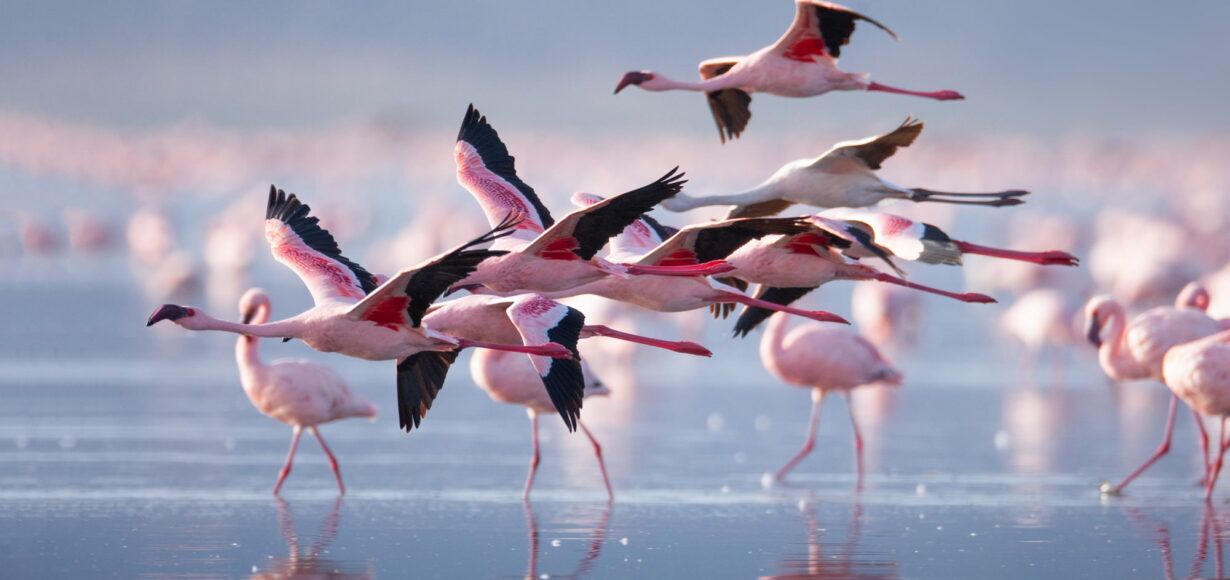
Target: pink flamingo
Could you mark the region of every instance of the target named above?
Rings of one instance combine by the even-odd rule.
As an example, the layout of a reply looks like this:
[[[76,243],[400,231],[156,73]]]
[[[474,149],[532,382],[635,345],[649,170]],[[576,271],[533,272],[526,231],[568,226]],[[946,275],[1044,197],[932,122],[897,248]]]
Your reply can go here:
[[[273,489],[273,494],[277,495],[290,472],[301,434],[305,428],[316,438],[327,457],[341,494],[346,493],[338,462],[318,430],[319,425],[351,417],[375,418],[376,410],[369,402],[352,393],[343,379],[328,366],[301,359],[282,359],[267,364],[260,359],[256,337],[239,336],[236,346],[236,358],[244,391],[253,405],[262,413],[293,428],[290,450]],[[240,311],[245,324],[262,324],[269,319],[271,308],[270,298],[262,289],[252,288],[240,298]]]
[[[1182,400],[1198,415],[1216,417],[1220,419],[1220,428],[1217,453],[1205,477],[1206,497],[1211,497],[1223,463],[1223,457],[1230,444],[1226,430],[1226,420],[1230,413],[1230,331],[1225,331],[1173,347],[1166,353],[1162,362],[1162,378],[1175,396]]]
[[[1050,353],[1053,369],[1057,374],[1065,348],[1078,342],[1077,320],[1080,314],[1080,303],[1069,294],[1055,288],[1036,288],[1020,296],[1000,317],[1000,328],[1023,344],[1030,355],[1030,369],[1047,346],[1053,347]]]
[[[1099,362],[1102,369],[1113,380],[1155,379],[1163,382],[1163,358],[1171,348],[1216,333],[1222,325],[1204,313],[1198,306],[1208,304],[1207,292],[1197,283],[1190,283],[1177,297],[1175,307],[1157,307],[1140,314],[1128,322],[1122,305],[1108,296],[1096,296],[1086,304],[1085,313],[1087,325],[1086,336],[1099,350]],[[1117,495],[1133,480],[1169,451],[1173,431],[1178,398],[1171,396],[1162,443],[1147,460],[1115,486],[1103,481],[1101,488],[1102,494]],[[1207,458],[1208,438],[1200,417],[1195,415],[1203,454]]]
[[[317,351],[338,353],[366,360],[397,360],[398,393],[409,392],[420,395],[408,413],[412,420],[401,425],[406,430],[417,427],[431,400],[439,390],[457,349],[469,347],[492,348],[563,358],[572,357],[572,353],[558,343],[531,346],[494,344],[446,335],[421,324],[430,304],[452,285],[472,272],[478,263],[502,252],[472,248],[504,236],[512,224],[503,224],[488,233],[453,250],[398,274],[378,286],[375,276],[343,255],[332,236],[311,217],[309,206],[271,186],[266,215],[266,238],[276,259],[293,270],[306,285],[315,302],[314,307],[290,318],[258,324],[234,323],[213,318],[198,308],[167,304],[157,308],[147,321],[147,327],[165,319],[192,331],[222,331],[256,337],[298,338]],[[561,411],[575,415],[580,408]]]
[[[864,336],[879,348],[912,346],[916,341],[922,309],[918,295],[903,287],[882,284],[860,283],[854,285],[851,298],[851,317],[854,324],[862,330]]]
[[[514,159],[487,120],[471,104],[463,121],[455,148],[457,179],[477,200],[493,227],[513,219],[518,220],[509,235],[496,243],[495,248],[504,252],[479,264],[475,272],[462,281],[464,287],[482,285],[495,292],[508,293],[561,291],[611,275],[622,277],[647,274],[689,276],[715,274],[730,269],[720,262],[682,267],[660,267],[637,264],[614,264],[597,257],[597,252],[615,235],[636,218],[670,196],[677,194],[686,182],[676,168],[649,185],[576,210],[555,222],[532,188],[516,175]]]
[[[530,419],[533,450],[523,496],[528,499],[540,460],[538,433],[538,413],[543,412],[556,412],[561,402],[555,395],[558,384],[584,384],[581,393],[569,390],[579,399],[574,403],[578,409],[582,397],[609,395],[609,390],[590,374],[584,373],[581,362],[571,359],[560,360],[537,356],[524,357],[512,354],[481,351],[471,358],[471,372],[476,383],[495,401],[525,406]],[[526,342],[549,340],[565,345],[576,355],[575,347],[584,325],[584,315],[576,310],[541,296],[526,295],[516,299],[507,309],[507,316]],[[577,415],[571,428],[579,427],[591,443],[609,498],[614,498],[599,443]]]
[[[626,73],[615,88],[615,94],[631,84],[650,91],[687,90],[705,93],[722,141],[739,137],[750,119],[750,93],[757,92],[789,97],[813,97],[835,90],[851,91],[856,90],[879,91],[928,98],[942,101],[965,99],[960,93],[950,90],[924,92],[901,89],[870,81],[868,73],[848,73],[837,68],[837,60],[843,46],[848,43],[858,21],[863,20],[883,30],[896,40],[896,34],[879,22],[842,6],[817,0],[796,0],[796,13],[790,28],[773,44],[746,56],[716,58],[703,61],[699,64],[700,82],[675,81],[653,71],[634,71]]]
[[[823,399],[828,392],[837,391],[847,397],[854,434],[854,443],[860,484],[863,476],[863,442],[853,409],[850,393],[854,388],[875,383],[899,385],[903,377],[880,354],[872,344],[856,333],[843,328],[809,323],[787,332],[788,321],[784,316],[775,315],[770,320],[760,345],[760,355],[765,368],[778,379],[790,385],[811,389],[813,402],[807,437],[802,447],[774,476],[779,482],[813,450]]]
[[[856,141],[839,142],[817,158],[798,159],[783,166],[758,186],[744,192],[726,195],[695,197],[679,194],[663,202],[662,206],[671,211],[685,211],[703,206],[734,205],[726,217],[763,217],[777,214],[795,204],[801,204],[825,208],[872,206],[886,199],[899,199],[917,202],[934,202],[963,205],[1008,206],[1021,204],[1028,191],[1014,190],[990,193],[955,193],[899,186],[882,179],[877,172],[883,163],[901,147],[909,147],[924,127],[921,122],[908,118],[903,124],[892,132]]]

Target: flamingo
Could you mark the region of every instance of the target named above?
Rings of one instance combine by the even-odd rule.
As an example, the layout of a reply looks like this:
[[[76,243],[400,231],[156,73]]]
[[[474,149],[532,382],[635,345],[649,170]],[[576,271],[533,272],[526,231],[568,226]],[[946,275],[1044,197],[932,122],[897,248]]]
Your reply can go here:
[[[1230,413],[1230,331],[1224,331],[1204,338],[1176,346],[1167,351],[1162,361],[1162,378],[1175,397],[1184,401],[1197,415],[1216,417],[1220,419],[1217,454],[1205,478],[1206,498],[1211,497],[1222,466],[1225,453],[1230,444],[1226,431],[1226,421]]]
[[[628,278],[607,277],[568,290],[549,294],[555,298],[591,294],[661,312],[680,312],[709,307],[715,314],[726,315],[731,309],[725,305],[741,304],[785,312],[823,322],[847,323],[844,318],[828,312],[802,310],[750,297],[727,285],[720,288],[703,276],[681,277],[645,276]],[[697,263],[697,254],[708,252],[720,259],[749,240],[779,231],[796,231],[797,225],[791,220],[732,220],[708,226],[706,231],[721,232],[704,238],[703,248],[698,252],[697,237],[674,232],[647,215],[642,215],[611,240],[611,258],[633,263],[662,266],[685,266]],[[577,194],[571,199],[578,205],[601,202],[601,197],[591,194]],[[680,241],[689,238],[690,242]]]
[[[300,202],[296,196],[271,186],[267,205],[265,234],[275,258],[295,272],[306,285],[316,305],[300,314],[281,320],[256,324],[228,322],[214,318],[197,308],[166,304],[156,309],[147,321],[147,326],[166,320],[192,331],[222,331],[256,337],[278,337],[301,340],[317,351],[338,353],[366,360],[396,360],[399,405],[409,407],[400,413],[410,419],[400,426],[407,431],[418,426],[440,388],[458,349],[469,347],[492,348],[563,358],[572,357],[571,351],[556,343],[531,346],[494,344],[441,334],[421,324],[427,309],[448,287],[471,273],[480,261],[503,254],[498,250],[472,249],[507,234],[513,223],[501,223],[490,232],[415,267],[404,270],[378,286],[375,276],[343,255],[332,236],[310,214],[310,207]],[[579,406],[560,410],[567,424],[579,413]]]
[[[871,81],[868,73],[847,73],[836,68],[843,45],[847,45],[859,19],[883,30],[896,40],[898,35],[878,21],[836,4],[814,0],[796,0],[796,13],[790,28],[773,44],[746,56],[722,57],[702,61],[699,66],[700,82],[675,81],[652,71],[633,71],[625,74],[614,89],[616,94],[629,85],[652,91],[687,90],[705,93],[722,142],[740,137],[750,119],[750,93],[757,92],[789,97],[813,97],[835,90],[851,91],[856,90],[877,91],[921,97],[942,101],[965,99],[960,93],[950,90],[925,92],[900,89]]]
[[[851,317],[854,324],[861,329],[864,336],[879,348],[891,350],[892,347],[912,346],[916,341],[922,309],[918,295],[902,287],[884,284],[856,283],[851,296]]]
[[[1165,383],[1163,368],[1164,355],[1173,347],[1216,333],[1222,325],[1197,307],[1208,304],[1206,291],[1197,283],[1190,283],[1178,297],[1174,307],[1157,307],[1140,314],[1128,322],[1122,305],[1108,296],[1096,296],[1085,305],[1086,337],[1098,349],[1100,367],[1112,380],[1154,379]],[[1172,395],[1162,442],[1147,460],[1114,487],[1105,481],[1101,486],[1102,494],[1117,495],[1133,480],[1169,451],[1178,399]],[[1200,417],[1195,414],[1202,449],[1207,458],[1208,439]]]
[[[557,383],[581,383],[585,386],[578,397],[604,396],[611,392],[589,373],[585,373],[579,360],[558,360],[537,356],[526,357],[504,352],[499,353],[482,351],[471,358],[471,372],[475,381],[495,401],[525,406],[531,423],[532,455],[522,498],[528,499],[540,460],[538,433],[538,414],[542,412],[556,412],[560,402],[554,395],[553,385]],[[577,355],[575,348],[584,326],[584,315],[579,311],[541,296],[527,295],[515,299],[507,308],[507,316],[525,342],[550,340],[564,345]],[[577,415],[569,428],[579,427],[591,443],[608,496],[612,500],[613,493],[598,441]]]
[[[239,336],[235,352],[242,386],[251,403],[262,413],[293,428],[290,450],[273,489],[273,494],[277,495],[290,472],[301,434],[304,428],[316,438],[327,457],[341,494],[346,493],[338,462],[318,430],[319,425],[352,417],[374,418],[377,410],[369,402],[352,393],[344,380],[328,366],[302,359],[283,359],[268,363],[262,361],[258,351],[257,339],[251,336]],[[239,309],[245,324],[262,324],[269,319],[271,308],[270,297],[260,288],[251,288],[240,298]]]
[[[727,195],[692,197],[681,194],[665,201],[662,206],[671,211],[681,212],[705,206],[734,205],[726,217],[762,217],[776,214],[796,204],[827,208],[872,206],[886,199],[902,199],[917,202],[933,202],[964,205],[1009,206],[1022,204],[1027,191],[1013,190],[991,193],[951,193],[919,188],[908,188],[889,183],[876,173],[884,162],[900,148],[910,146],[923,129],[923,122],[908,119],[892,132],[855,141],[840,142],[817,158],[798,159],[783,166],[758,186],[744,192]]]
[[[658,267],[635,264],[615,264],[596,257],[597,252],[629,223],[665,199],[678,193],[686,181],[676,167],[653,183],[572,212],[556,223],[533,189],[516,175],[515,161],[495,130],[471,104],[463,121],[455,147],[457,181],[476,198],[493,227],[510,219],[518,219],[509,236],[495,245],[503,253],[481,263],[462,283],[463,287],[482,286],[499,293],[548,292],[564,290],[611,275],[621,276],[650,274],[686,276],[714,274],[728,269],[722,262],[682,267]]]
[[[788,319],[778,314],[772,316],[760,344],[760,355],[765,368],[778,379],[790,385],[811,389],[812,407],[807,438],[802,447],[773,477],[779,482],[813,450],[823,400],[827,393],[835,391],[847,398],[853,428],[858,477],[861,484],[863,473],[863,442],[852,404],[851,392],[854,388],[876,383],[898,386],[903,378],[880,354],[874,345],[856,333],[843,328],[809,323],[787,332]]]
[[[1080,339],[1075,325],[1080,313],[1080,304],[1069,294],[1054,288],[1035,288],[1020,296],[1000,317],[1000,326],[1004,332],[1018,340],[1030,354],[1031,367],[1046,347],[1052,346],[1051,359],[1056,375],[1062,359],[1064,347],[1074,344]]]

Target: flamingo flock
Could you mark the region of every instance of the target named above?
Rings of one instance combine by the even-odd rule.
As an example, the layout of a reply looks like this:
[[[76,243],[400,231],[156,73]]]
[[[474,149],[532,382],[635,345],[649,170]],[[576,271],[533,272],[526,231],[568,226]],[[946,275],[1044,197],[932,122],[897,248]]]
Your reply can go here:
[[[539,416],[558,414],[568,432],[580,431],[590,443],[607,498],[616,496],[599,441],[586,421],[589,397],[620,396],[580,354],[579,341],[594,339],[700,357],[714,354],[695,341],[639,334],[619,324],[588,321],[584,310],[598,301],[648,315],[706,310],[716,319],[727,319],[742,306],[729,332],[740,339],[764,327],[758,353],[766,371],[783,383],[811,391],[811,416],[804,446],[771,477],[780,482],[813,450],[824,397],[876,385],[899,386],[906,376],[885,355],[928,295],[965,304],[997,304],[990,293],[946,289],[914,281],[908,269],[1010,263],[1028,270],[1014,306],[1003,315],[1003,327],[1034,351],[1075,338],[1076,296],[1039,282],[1063,277],[1035,273],[1079,266],[1073,247],[1045,249],[1051,237],[1000,248],[941,221],[904,215],[906,208],[969,206],[1000,208],[1025,204],[1029,191],[956,192],[892,184],[878,174],[884,162],[920,137],[924,124],[911,116],[889,133],[838,143],[818,157],[789,162],[758,186],[729,196],[685,194],[688,181],[678,165],[654,179],[626,175],[627,191],[615,194],[573,193],[572,209],[557,219],[528,181],[494,124],[471,103],[452,144],[455,178],[482,210],[463,217],[425,210],[398,238],[443,251],[407,268],[406,247],[387,248],[379,254],[394,274],[377,274],[350,258],[300,194],[269,186],[262,231],[273,258],[301,278],[313,307],[285,318],[271,320],[271,296],[252,288],[241,297],[239,322],[215,318],[198,306],[170,303],[155,307],[146,325],[167,322],[187,330],[237,334],[236,355],[243,389],[257,410],[293,428],[291,447],[272,492],[281,493],[304,428],[315,437],[329,460],[339,493],[346,492],[338,462],[319,432],[319,425],[352,417],[375,418],[376,408],[351,392],[340,375],[318,362],[297,360],[261,361],[257,347],[260,339],[299,340],[314,350],[369,361],[392,361],[399,427],[407,432],[429,427],[428,417],[462,351],[470,348],[469,375],[494,401],[524,407],[530,422],[531,454],[522,497],[530,498],[541,459]],[[1207,464],[1201,481],[1211,496],[1230,440],[1224,421],[1230,414],[1230,333],[1227,324],[1206,314],[1212,298],[1202,285],[1190,285],[1172,307],[1159,307],[1129,319],[1125,305],[1108,296],[1094,297],[1085,308],[1086,338],[1097,347],[1100,366],[1114,380],[1151,379],[1173,391],[1163,441],[1149,460],[1104,493],[1117,494],[1168,451],[1179,401],[1196,413]],[[885,92],[945,101],[965,99],[954,90],[916,91],[892,87],[837,68],[837,60],[860,22],[898,36],[879,21],[828,1],[796,0],[794,22],[778,41],[749,55],[703,60],[698,82],[676,81],[654,71],[627,72],[614,92],[633,86],[648,91],[687,90],[704,92],[723,144],[747,130],[752,93],[811,98],[834,90]],[[209,263],[244,270],[260,224],[234,212],[206,242],[220,254]],[[130,243],[148,264],[164,264],[175,251],[173,234],[160,211],[147,207],[129,227]],[[796,305],[835,280],[854,282],[856,329],[834,312]],[[655,207],[681,213],[713,206],[731,207],[723,219],[667,225]],[[1167,269],[1129,299],[1162,295],[1188,270]],[[863,475],[862,432],[850,407],[860,489]],[[1199,416],[1220,417],[1222,431],[1211,444]],[[1125,272],[1101,260],[1105,288]],[[487,227],[458,227],[482,216]]]

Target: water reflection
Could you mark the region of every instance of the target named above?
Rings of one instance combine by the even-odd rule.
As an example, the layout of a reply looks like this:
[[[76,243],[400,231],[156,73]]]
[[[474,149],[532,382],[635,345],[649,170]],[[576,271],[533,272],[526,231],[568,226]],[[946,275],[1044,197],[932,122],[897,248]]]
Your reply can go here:
[[[1204,571],[1210,550],[1214,555],[1213,578],[1224,578],[1223,537],[1221,523],[1212,504],[1206,502],[1203,509],[1196,547],[1191,566],[1185,578],[1204,578]],[[1167,580],[1175,579],[1174,568],[1173,546],[1168,522],[1145,515],[1139,508],[1132,507],[1127,510],[1128,517],[1138,526],[1153,536],[1153,542],[1158,545],[1162,559],[1163,577]]]
[[[898,563],[870,550],[859,551],[858,544],[861,535],[863,519],[862,507],[860,503],[853,504],[846,534],[843,541],[836,541],[831,530],[821,527],[814,499],[810,496],[806,499],[800,500],[799,509],[803,516],[806,532],[805,551],[785,553],[779,563],[782,573],[761,577],[765,579],[886,579],[899,577]]]
[[[315,537],[305,551],[300,546],[300,539],[295,529],[294,516],[290,505],[283,499],[277,497],[277,516],[279,531],[288,545],[288,556],[271,559],[268,569],[251,574],[250,578],[304,579],[321,578],[356,579],[365,579],[373,577],[371,562],[343,562],[320,557],[336,537],[339,524],[342,499],[339,497],[323,521]]]
[[[567,574],[542,574],[543,577],[581,578],[587,576],[600,553],[606,538],[612,504],[607,502],[599,512],[597,521],[590,526],[582,522],[577,522],[579,528],[584,528],[590,530],[588,547],[584,555],[572,572]],[[532,504],[527,500],[523,504],[526,521],[528,540],[528,563],[525,578],[530,580],[539,578],[538,565],[540,534],[536,516]]]

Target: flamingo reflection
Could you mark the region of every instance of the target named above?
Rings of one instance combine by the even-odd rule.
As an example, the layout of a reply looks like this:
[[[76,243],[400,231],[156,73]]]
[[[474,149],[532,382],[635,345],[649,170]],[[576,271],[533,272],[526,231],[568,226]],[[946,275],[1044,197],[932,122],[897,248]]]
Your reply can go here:
[[[599,513],[597,521],[593,526],[588,547],[584,555],[576,567],[571,573],[562,575],[552,574],[543,574],[542,577],[582,578],[587,576],[599,555],[606,538],[612,503],[605,503]],[[525,500],[523,506],[526,521],[529,544],[528,551],[529,557],[525,579],[530,580],[539,579],[538,562],[540,532],[531,501]]]
[[[799,505],[806,527],[806,553],[800,554],[791,552],[783,555],[779,563],[782,573],[761,577],[763,580],[806,579],[886,579],[899,577],[898,562],[878,558],[874,552],[858,552],[857,545],[861,534],[862,518],[862,506],[858,503],[853,504],[845,541],[840,543],[831,541],[825,542],[822,534],[831,532],[820,527],[814,500],[809,493],[809,499],[801,500]]]
[[[1203,572],[1211,548],[1214,554],[1214,578],[1224,578],[1224,566],[1221,524],[1212,503],[1206,501],[1204,505],[1195,553],[1190,569],[1185,578],[1205,578]],[[1167,580],[1174,580],[1173,548],[1169,526],[1167,522],[1147,516],[1138,508],[1132,507],[1127,510],[1128,517],[1141,528],[1149,531],[1158,547],[1162,557],[1163,577]]]
[[[334,503],[332,509],[325,517],[315,538],[305,551],[300,546],[300,540],[295,530],[294,516],[290,506],[284,499],[277,498],[277,516],[279,531],[288,544],[288,556],[271,559],[267,568],[251,575],[252,579],[312,579],[319,578],[342,579],[368,579],[374,576],[370,563],[341,562],[320,557],[337,536],[342,500],[340,496]]]

